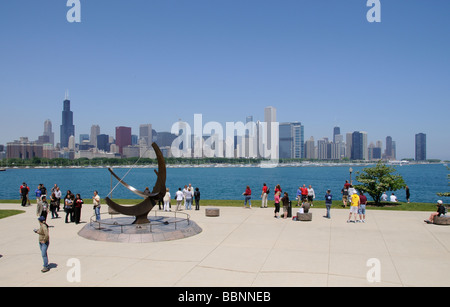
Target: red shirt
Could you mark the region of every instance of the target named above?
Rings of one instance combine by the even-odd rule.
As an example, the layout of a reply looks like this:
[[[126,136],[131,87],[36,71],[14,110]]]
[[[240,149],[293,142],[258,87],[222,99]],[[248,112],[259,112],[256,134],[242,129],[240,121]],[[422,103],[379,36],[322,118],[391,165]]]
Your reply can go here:
[[[367,202],[367,197],[365,195],[361,195],[359,196],[360,198],[360,204],[365,205]]]
[[[247,196],[250,195],[251,195],[251,190],[250,188],[246,189],[245,193],[243,194]]]
[[[301,190],[301,194],[304,195],[308,195],[308,190],[305,186],[305,188],[302,187]]]

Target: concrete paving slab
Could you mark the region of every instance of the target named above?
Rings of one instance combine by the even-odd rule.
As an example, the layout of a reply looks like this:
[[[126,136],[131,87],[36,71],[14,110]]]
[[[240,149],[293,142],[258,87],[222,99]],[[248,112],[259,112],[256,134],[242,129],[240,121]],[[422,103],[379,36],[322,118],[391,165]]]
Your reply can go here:
[[[367,210],[366,223],[347,223],[348,209],[332,209],[332,219],[324,219],[325,210],[312,208],[313,218],[311,222],[303,222],[273,218],[273,209],[220,207],[220,217],[205,217],[205,207],[198,211],[186,211],[202,230],[199,234],[180,239],[174,237],[171,241],[149,242],[107,242],[89,240],[77,234],[89,221],[90,208],[82,211],[82,224],[64,223],[64,218],[54,219],[49,218],[50,234],[49,260],[52,266],[49,272],[41,273],[42,264],[37,235],[32,231],[38,224],[34,206],[24,208],[16,204],[1,204],[0,209],[24,209],[25,213],[0,220],[0,264],[0,286],[93,286],[97,287],[108,286],[207,287],[234,286],[240,287],[315,286],[325,287],[344,286],[450,286],[450,279],[446,273],[450,270],[450,227],[426,224],[422,221],[429,216],[429,212],[410,212]],[[368,278],[378,272],[381,282],[371,282]],[[379,267],[367,264],[370,259],[377,259]],[[79,265],[69,264],[74,258]]]

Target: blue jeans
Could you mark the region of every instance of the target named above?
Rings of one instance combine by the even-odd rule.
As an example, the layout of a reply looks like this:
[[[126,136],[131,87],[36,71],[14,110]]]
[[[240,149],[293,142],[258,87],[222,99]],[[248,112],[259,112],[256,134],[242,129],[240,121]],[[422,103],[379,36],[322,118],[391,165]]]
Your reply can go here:
[[[48,257],[47,252],[49,244],[49,242],[45,243],[43,243],[39,242],[41,253],[43,260],[43,266],[44,268],[48,267]]]
[[[96,220],[101,220],[100,213],[100,208],[99,206],[94,208],[96,217]]]
[[[325,204],[326,206],[326,216],[327,218],[331,218],[330,214],[331,204]]]
[[[192,202],[192,198],[190,199],[186,198],[185,205],[185,209],[187,210],[191,210]]]
[[[246,206],[248,201],[249,205],[250,207],[251,205],[251,196],[245,196],[245,201],[244,205]]]

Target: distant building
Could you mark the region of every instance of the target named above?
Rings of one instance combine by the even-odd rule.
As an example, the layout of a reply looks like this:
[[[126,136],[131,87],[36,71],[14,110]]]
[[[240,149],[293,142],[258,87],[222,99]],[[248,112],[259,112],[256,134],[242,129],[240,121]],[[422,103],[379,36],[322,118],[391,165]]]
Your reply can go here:
[[[308,159],[317,159],[316,153],[316,149],[315,144],[314,137],[310,136],[312,137],[304,143],[305,158]]]
[[[354,160],[368,160],[368,158],[367,133],[363,131],[362,132],[356,131],[352,133],[351,144],[351,159]]]
[[[93,125],[91,126],[90,135],[90,144],[93,145],[94,148],[98,148],[97,140],[97,136],[100,135],[100,126],[98,125]]]
[[[97,148],[100,150],[107,152],[111,151],[110,150],[109,136],[105,134],[100,134],[98,135],[97,136]]]
[[[139,139],[143,139],[145,141],[145,145],[147,146],[151,146],[153,137],[152,138],[153,133],[152,126],[151,124],[141,124],[139,128]]]
[[[60,146],[61,148],[68,147],[69,145],[69,140],[70,136],[75,136],[75,127],[73,123],[73,113],[70,109],[70,100],[68,99],[68,95],[66,91],[65,101],[64,99],[63,103],[62,120],[62,124],[60,127]]]
[[[304,126],[299,122],[289,122],[287,123],[280,123],[279,128],[279,158],[305,158],[304,147]]]
[[[427,159],[426,154],[426,134],[422,133],[419,133],[415,135],[415,160],[418,161],[424,161]]]
[[[9,159],[16,158],[24,160],[33,158],[37,157],[42,158],[43,156],[43,145],[36,142],[30,142],[27,137],[21,137],[20,139],[13,142],[7,142],[7,158]]]
[[[116,132],[115,143],[117,146],[120,154],[122,155],[123,153],[123,149],[124,147],[132,145],[131,128],[132,127],[128,127],[118,126],[120,127],[116,127]]]
[[[48,118],[44,123],[44,131],[43,135],[49,137],[49,141],[48,142],[54,146],[54,132],[52,132],[52,123]]]

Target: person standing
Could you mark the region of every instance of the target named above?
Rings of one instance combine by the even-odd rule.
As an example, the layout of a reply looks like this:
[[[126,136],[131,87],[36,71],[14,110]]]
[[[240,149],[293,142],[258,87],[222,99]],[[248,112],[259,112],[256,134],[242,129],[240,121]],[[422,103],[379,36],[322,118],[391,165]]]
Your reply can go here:
[[[94,196],[92,197],[93,201],[93,208],[95,212],[96,218],[97,221],[101,220],[100,212],[101,206],[100,201],[100,197],[97,190],[94,191]]]
[[[251,208],[251,190],[249,186],[247,184],[245,192],[243,193],[244,197],[244,208],[247,208],[247,201],[249,205],[250,210]]]
[[[313,201],[315,198],[315,194],[314,190],[310,184],[307,190],[308,190],[308,201],[311,205],[312,208],[313,205]]]
[[[405,187],[406,193],[406,197],[407,203],[410,203],[410,190],[408,186]]]
[[[44,217],[44,221],[46,221],[49,209],[49,206],[46,200],[46,196],[44,195],[42,195],[40,200],[37,205],[36,210],[37,215],[38,217],[42,216]]]
[[[169,188],[166,188],[166,193],[163,199],[164,204],[163,209],[165,211],[170,211],[170,204],[171,196],[169,190]]]
[[[180,187],[176,193],[176,200],[177,204],[176,211],[179,211],[181,205],[184,198],[184,195]]]
[[[275,218],[279,218],[278,213],[279,215],[280,209],[280,197],[281,193],[282,192],[279,191],[275,192],[274,201],[275,201],[275,205],[274,216]]]
[[[73,214],[74,206],[73,202],[74,200],[74,196],[69,190],[66,195],[65,199],[64,200],[64,210],[66,213],[65,219],[65,223],[69,223],[69,219],[70,217],[70,222],[73,222]]]
[[[80,223],[81,213],[82,206],[84,202],[80,195],[81,194],[76,194],[76,197],[74,201],[74,218],[75,224],[79,224]]]
[[[192,208],[193,190],[192,192],[191,187],[188,187],[186,191],[184,197],[185,195],[185,209],[187,210],[191,210]]]
[[[366,211],[367,197],[362,193],[364,192],[360,192],[359,198],[360,200],[360,205],[358,210],[359,216],[361,222],[365,223],[365,215]]]
[[[331,190],[328,189],[325,195],[325,202],[326,210],[326,214],[325,218],[326,218],[330,219],[331,217],[330,213],[332,204],[332,197]]]
[[[37,189],[35,191],[36,201],[36,203],[37,205],[40,201],[42,195],[41,188],[41,184],[39,184]]]
[[[262,200],[261,204],[261,208],[267,208],[268,189],[267,185],[266,184],[265,182],[263,185],[261,196]]]
[[[296,194],[297,204],[297,206],[300,206],[301,198],[301,187],[299,187]]]
[[[60,211],[60,200],[62,195],[61,192],[60,188],[57,186],[55,190],[55,194],[56,202],[57,211]]]
[[[357,218],[358,210],[360,203],[360,199],[357,193],[353,193],[350,200],[351,201],[350,205],[350,209],[349,216],[347,222],[347,223],[352,222],[351,219],[352,214],[354,214],[354,222],[356,223]]]
[[[49,233],[48,226],[45,221],[45,218],[41,215],[38,219],[40,227],[39,229],[36,229],[33,231],[39,235],[39,244],[43,261],[43,269],[40,271],[43,272],[43,273],[49,271],[48,255],[47,253],[49,245]]]
[[[29,202],[28,196],[29,190],[29,188],[25,182],[22,182],[24,183],[20,186],[21,204],[24,208]]]
[[[288,214],[290,200],[287,192],[284,192],[284,195],[281,200],[283,204],[283,211],[284,217],[282,218],[286,219]]]
[[[194,194],[195,206],[195,210],[200,210],[200,192],[198,187],[196,187],[195,190]]]
[[[350,186],[350,185],[347,180],[345,184],[344,185],[344,186],[341,191],[342,196],[342,200],[344,207],[345,209],[348,201],[348,197],[349,195],[348,190]]]
[[[56,190],[55,192],[52,192],[50,199],[50,210],[52,214],[52,219],[57,218],[59,218],[57,211],[58,206],[57,201],[55,194]]]
[[[308,200],[308,189],[307,189],[305,184],[303,184],[303,186],[301,188],[302,205],[302,208]]]

